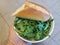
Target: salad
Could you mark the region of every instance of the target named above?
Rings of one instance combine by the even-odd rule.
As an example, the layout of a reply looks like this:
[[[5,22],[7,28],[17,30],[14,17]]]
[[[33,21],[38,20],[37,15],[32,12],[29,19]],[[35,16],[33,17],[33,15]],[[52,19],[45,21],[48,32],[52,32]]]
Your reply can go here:
[[[47,36],[49,36],[49,34],[52,22],[53,22],[53,19],[51,18],[48,20],[44,22],[39,20],[34,20],[28,19],[17,17],[16,17],[14,21],[14,25],[16,29],[15,30],[18,34],[20,36],[24,38],[25,39],[32,41],[36,41],[41,40]]]

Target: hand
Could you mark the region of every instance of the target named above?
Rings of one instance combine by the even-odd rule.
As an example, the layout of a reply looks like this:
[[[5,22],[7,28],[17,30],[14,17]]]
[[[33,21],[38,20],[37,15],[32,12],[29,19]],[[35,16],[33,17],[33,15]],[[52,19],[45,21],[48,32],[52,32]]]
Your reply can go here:
[[[9,29],[9,36],[8,41],[6,45],[27,45],[25,44],[27,43],[22,40],[17,36],[13,26],[13,24],[12,24]]]

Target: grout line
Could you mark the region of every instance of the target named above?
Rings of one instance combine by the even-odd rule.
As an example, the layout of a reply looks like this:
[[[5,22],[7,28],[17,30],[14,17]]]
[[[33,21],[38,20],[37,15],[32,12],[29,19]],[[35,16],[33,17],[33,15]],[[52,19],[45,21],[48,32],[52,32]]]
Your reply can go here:
[[[8,26],[9,28],[9,24],[8,23],[2,15],[0,12],[0,15],[6,23]]]

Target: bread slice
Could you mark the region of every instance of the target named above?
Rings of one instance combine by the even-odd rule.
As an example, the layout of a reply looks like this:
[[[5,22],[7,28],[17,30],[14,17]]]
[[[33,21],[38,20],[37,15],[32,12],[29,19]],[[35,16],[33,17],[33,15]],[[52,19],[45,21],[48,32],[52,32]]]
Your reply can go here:
[[[30,19],[37,20],[47,21],[50,17],[50,15],[49,11],[42,6],[32,2],[28,1],[26,2],[24,3],[26,4],[22,4],[24,5],[17,10],[17,11],[12,14],[14,16],[24,18]]]

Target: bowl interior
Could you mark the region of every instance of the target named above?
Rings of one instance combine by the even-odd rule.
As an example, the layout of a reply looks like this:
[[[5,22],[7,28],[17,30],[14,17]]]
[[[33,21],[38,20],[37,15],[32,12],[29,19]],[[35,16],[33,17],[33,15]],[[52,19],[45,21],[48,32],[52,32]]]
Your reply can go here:
[[[41,40],[37,41],[30,41],[25,39],[18,35],[17,31],[16,33],[18,36],[18,37],[27,42],[34,43],[42,42],[43,41],[50,37],[51,33],[52,34],[54,27],[54,20],[51,25],[51,28],[48,36],[47,36]],[[53,16],[50,14],[52,18],[53,20]],[[16,29],[15,26],[14,29]]]

